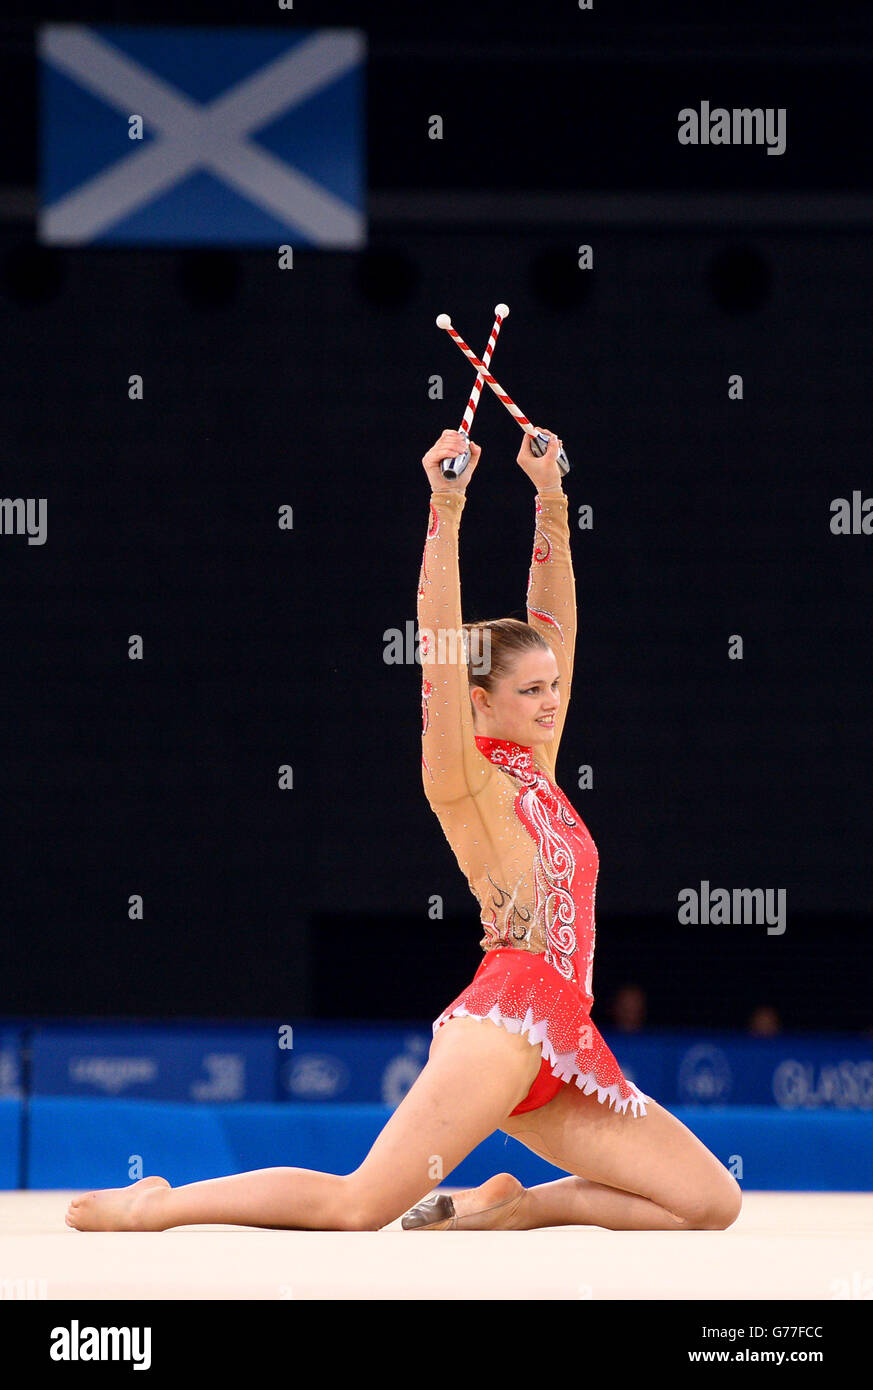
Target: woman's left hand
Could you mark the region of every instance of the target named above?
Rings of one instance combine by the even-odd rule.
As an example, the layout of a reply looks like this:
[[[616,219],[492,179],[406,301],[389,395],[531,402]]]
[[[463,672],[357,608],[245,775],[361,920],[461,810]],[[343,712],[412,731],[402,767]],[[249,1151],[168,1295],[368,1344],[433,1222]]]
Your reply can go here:
[[[549,436],[549,443],[545,454],[540,458],[531,450],[531,436],[525,433],[522,445],[516,460],[519,465],[539,490],[561,490],[562,476],[557,460],[557,456],[563,442],[558,437],[542,427],[535,427],[540,434]]]

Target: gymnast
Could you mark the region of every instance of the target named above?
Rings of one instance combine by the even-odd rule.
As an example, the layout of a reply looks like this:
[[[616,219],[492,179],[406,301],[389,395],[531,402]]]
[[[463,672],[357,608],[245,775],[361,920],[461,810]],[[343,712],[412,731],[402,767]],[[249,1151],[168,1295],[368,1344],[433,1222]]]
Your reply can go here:
[[[435,1020],[428,1061],[358,1167],[346,1175],[279,1166],[171,1187],[162,1176],[79,1196],[70,1203],[66,1224],[80,1230],[161,1230],[192,1224],[232,1224],[267,1228],[377,1231],[398,1220],[409,1231],[521,1229],[577,1225],[623,1230],[721,1230],[733,1224],[741,1208],[741,1189],[732,1175],[687,1127],[627,1079],[591,1019],[598,851],[583,821],[555,782],[556,758],[568,708],[576,635],[576,595],[558,437],[541,429],[549,447],[537,457],[526,433],[516,461],[536,489],[534,541],[527,593],[527,619],[462,623],[458,551],[459,523],[482,449],[458,431],[446,430],[421,459],[430,488],[429,518],[417,592],[422,682],[422,776],[425,794],[481,908],[483,958],[471,982]],[[453,1196],[436,1190],[466,1156],[496,1130],[511,1135],[568,1175],[528,1189],[505,1171]],[[441,464],[470,448],[470,463],[458,477],[445,477]]]

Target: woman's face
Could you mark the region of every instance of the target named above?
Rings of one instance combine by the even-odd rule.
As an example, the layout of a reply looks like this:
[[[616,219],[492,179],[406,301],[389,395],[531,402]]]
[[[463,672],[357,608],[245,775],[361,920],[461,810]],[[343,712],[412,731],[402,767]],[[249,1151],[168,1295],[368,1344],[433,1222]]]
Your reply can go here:
[[[530,650],[519,655],[512,672],[496,683],[494,692],[490,695],[479,685],[471,688],[476,734],[507,740],[526,746],[548,742],[553,738],[555,721],[560,705],[560,695],[557,659],[551,650]]]

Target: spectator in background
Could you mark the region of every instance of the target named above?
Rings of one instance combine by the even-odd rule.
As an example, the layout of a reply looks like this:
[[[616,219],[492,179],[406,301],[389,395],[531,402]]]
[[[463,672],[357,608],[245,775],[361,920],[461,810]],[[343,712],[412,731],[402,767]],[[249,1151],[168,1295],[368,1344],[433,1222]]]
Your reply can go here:
[[[753,1009],[748,1019],[747,1028],[748,1033],[757,1036],[774,1036],[783,1031],[779,1014],[774,1005],[760,1004]]]
[[[611,1017],[617,1029],[630,1033],[639,1031],[644,1027],[647,1013],[647,1004],[645,992],[636,983],[628,983],[618,989],[612,999],[610,1010]]]

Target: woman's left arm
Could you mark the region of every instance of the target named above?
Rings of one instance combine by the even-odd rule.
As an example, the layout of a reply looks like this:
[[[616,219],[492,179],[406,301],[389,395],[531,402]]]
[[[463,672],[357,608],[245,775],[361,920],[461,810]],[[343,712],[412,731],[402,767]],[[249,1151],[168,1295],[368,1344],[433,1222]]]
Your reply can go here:
[[[550,775],[554,776],[555,765],[570,697],[577,627],[577,610],[568,518],[568,500],[562,488],[560,471],[556,461],[560,440],[553,436],[546,454],[541,458],[532,455],[527,435],[517,461],[537,487],[535,502],[535,530],[526,601],[528,621],[546,640],[554,653],[558,665],[560,702],[555,722],[553,738],[537,748],[550,766]]]

